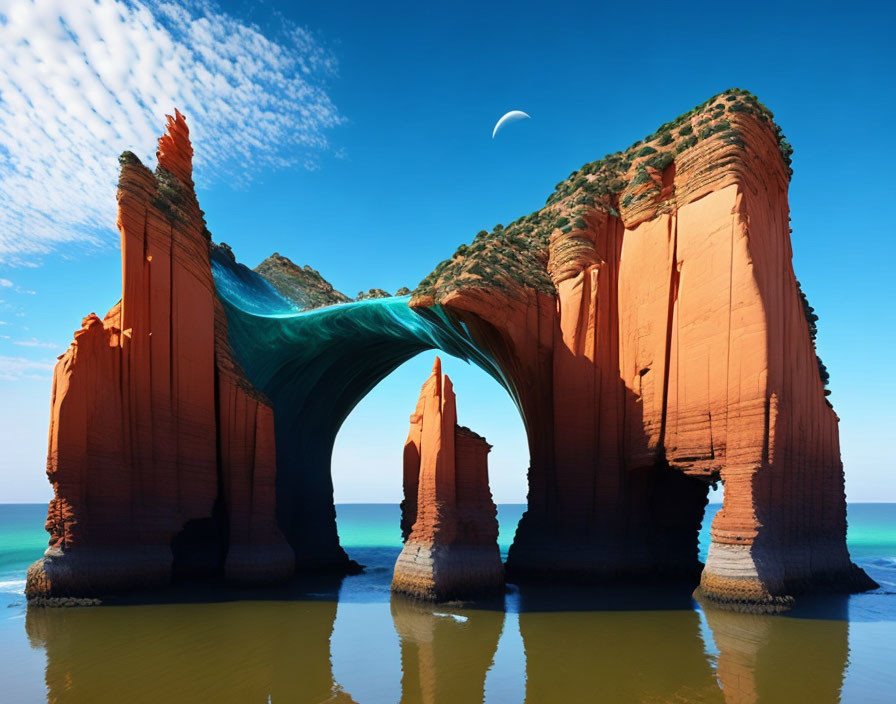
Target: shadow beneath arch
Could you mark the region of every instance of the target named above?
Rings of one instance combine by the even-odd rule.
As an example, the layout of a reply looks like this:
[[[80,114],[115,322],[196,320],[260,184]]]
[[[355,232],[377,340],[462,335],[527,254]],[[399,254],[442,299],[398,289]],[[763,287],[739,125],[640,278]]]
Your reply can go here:
[[[663,581],[652,583],[640,580],[594,585],[585,584],[553,585],[545,583],[526,583],[515,585],[508,597],[508,609],[522,613],[598,612],[653,611],[694,611],[695,603],[692,595],[695,587],[694,582],[689,580]]]

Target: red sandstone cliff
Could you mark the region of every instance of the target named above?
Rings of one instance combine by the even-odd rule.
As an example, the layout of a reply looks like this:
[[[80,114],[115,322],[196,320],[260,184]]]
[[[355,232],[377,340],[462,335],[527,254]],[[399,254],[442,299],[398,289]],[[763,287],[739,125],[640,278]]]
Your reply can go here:
[[[755,96],[735,89],[713,98],[631,147],[574,171],[539,211],[463,245],[417,287],[412,307],[442,306],[491,358],[523,415],[530,445],[529,505],[507,560],[512,575],[600,579],[640,576],[697,576],[697,538],[709,482],[725,483],[724,507],[714,519],[709,557],[701,578],[703,596],[734,609],[775,610],[788,607],[796,593],[824,589],[847,591],[874,586],[846,552],[845,495],[836,415],[829,405],[791,261],[788,216],[789,146]],[[165,582],[176,571],[225,571],[232,579],[267,581],[290,573],[294,560],[274,521],[274,435],[271,406],[246,380],[227,345],[227,323],[213,290],[205,225],[193,191],[186,125],[178,114],[159,144],[159,169],[153,175],[131,155],[123,155],[119,194],[123,268],[123,299],[103,320],[90,315],[55,370],[48,473],[56,494],[49,511],[50,550],[29,572],[28,596],[79,594]],[[487,489],[484,442],[455,430],[454,398],[437,373],[424,389],[405,455],[404,550],[396,568],[395,589],[430,598],[497,584],[494,507]],[[290,413],[344,412],[310,397]],[[324,473],[327,466],[302,465],[302,471]],[[307,545],[324,541],[308,530]]]
[[[29,569],[26,593],[30,598],[99,593],[168,583],[174,566],[181,563],[187,572],[219,572],[236,581],[267,581],[292,574],[293,556],[275,525],[273,484],[275,472],[273,415],[265,399],[251,387],[230,355],[224,313],[215,295],[208,254],[209,236],[192,185],[192,149],[185,120],[177,112],[159,143],[155,175],[129,153],[123,154],[118,194],[122,258],[122,298],[103,319],[89,314],[54,370],[47,472],[55,493],[46,520],[51,543],[45,557]]]
[[[441,362],[437,356],[431,375],[423,386],[416,410],[411,417],[411,426],[404,454],[404,501],[402,505],[402,526],[406,541],[396,564],[392,585],[394,591],[429,600],[447,600],[503,590],[503,568],[497,544],[498,530],[496,507],[492,500],[488,484],[487,457],[490,447],[483,438],[457,425],[455,397],[449,377],[441,374]]]
[[[739,609],[774,610],[788,606],[796,593],[820,589],[855,590],[874,586],[850,561],[846,548],[845,496],[836,415],[828,403],[793,271],[788,222],[786,146],[766,110],[731,90],[663,128],[642,144],[573,173],[542,210],[490,234],[483,232],[424,281],[411,305],[422,307],[438,303],[455,312],[497,358],[523,413],[530,442],[529,507],[508,557],[508,571],[518,577],[570,573],[596,578],[696,571],[696,539],[707,491],[695,480],[724,482],[724,506],[713,522],[710,553],[701,581],[704,597]],[[526,257],[509,255],[522,247]]]

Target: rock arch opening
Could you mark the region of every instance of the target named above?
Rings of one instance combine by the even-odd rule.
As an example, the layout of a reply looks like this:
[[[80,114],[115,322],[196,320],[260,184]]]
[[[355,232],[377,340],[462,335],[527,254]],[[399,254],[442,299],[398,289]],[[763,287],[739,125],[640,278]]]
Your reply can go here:
[[[340,543],[351,559],[369,565],[371,558],[365,548],[378,545],[400,549],[402,540],[398,506],[403,499],[403,452],[409,435],[408,424],[419,398],[421,385],[430,374],[437,351],[426,351],[404,363],[381,381],[351,412],[338,432],[332,455],[331,470]],[[488,475],[491,494],[499,507],[501,543],[505,548],[512,539],[526,500],[526,470],[529,465],[529,453],[525,429],[518,411],[504,388],[479,367],[440,353],[446,375],[450,375],[457,396],[458,424],[484,437],[491,447],[488,457]],[[373,503],[378,506],[366,507],[356,505]]]
[[[212,251],[211,262],[217,291],[226,312],[230,344],[249,382],[269,399],[274,415],[277,469],[276,481],[277,523],[295,553],[297,569],[353,569],[353,565],[339,543],[333,497],[334,493],[331,466],[333,447],[340,428],[353,409],[377,384],[406,362],[422,352],[437,349],[478,366],[508,391],[525,421],[526,417],[514,379],[506,375],[489,345],[481,340],[488,337],[487,326],[474,330],[454,314],[438,306],[421,309],[410,308],[407,297],[378,298],[299,312],[275,292],[265,279],[235,261],[228,252],[219,248]]]
[[[574,171],[538,211],[475,237],[422,281],[410,296],[348,302],[309,267],[293,269],[304,284],[292,299],[275,255],[265,276],[238,265],[228,247],[213,245],[192,181],[192,147],[184,118],[177,112],[160,140],[155,174],[125,151],[118,192],[123,278],[122,299],[102,318],[89,314],[54,370],[47,471],[55,492],[48,511],[49,549],[28,572],[27,597],[79,596],[167,584],[172,577],[173,540],[187,526],[214,517],[216,504],[227,512],[226,579],[256,584],[286,579],[297,569],[346,569],[350,564],[337,539],[330,462],[334,438],[349,412],[384,376],[423,350],[438,349],[481,366],[507,390],[523,417],[530,451],[528,506],[508,556],[508,575],[596,579],[674,575],[696,570],[696,539],[709,477],[725,480],[724,505],[712,522],[712,546],[700,582],[703,596],[723,606],[771,611],[789,607],[795,594],[822,589],[852,591],[873,588],[873,581],[851,562],[846,547],[845,495],[836,415],[828,402],[792,267],[787,211],[788,153],[769,112],[751,94],[733,89],[680,116],[674,124],[715,122],[662,155],[638,145]],[[194,530],[174,546],[180,556],[192,552]],[[730,98],[746,100],[750,107],[731,112]]]

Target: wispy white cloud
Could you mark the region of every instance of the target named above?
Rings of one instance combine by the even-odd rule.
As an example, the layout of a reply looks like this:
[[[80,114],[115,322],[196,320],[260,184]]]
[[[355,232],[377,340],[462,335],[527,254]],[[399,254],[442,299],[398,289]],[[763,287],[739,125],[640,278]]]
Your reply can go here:
[[[20,286],[15,285],[10,279],[0,278],[0,288],[13,288],[16,293],[31,295],[36,295],[36,291],[28,289],[24,289]],[[0,300],[0,305],[4,302],[1,298]],[[2,215],[0,215],[0,219],[2,219]]]
[[[0,0],[0,179],[0,263],[26,264],[66,243],[96,244],[113,242],[117,155],[128,148],[151,166],[164,115],[177,107],[187,116],[196,151],[196,182],[208,185],[219,180],[244,181],[256,169],[272,167],[317,167],[319,153],[328,148],[327,131],[343,121],[327,92],[326,81],[335,75],[336,63],[330,51],[312,33],[300,27],[284,27],[274,36],[227,14],[206,0],[181,0],[149,4],[136,0]]]
[[[40,360],[40,361],[31,360],[21,357],[0,356],[0,381],[18,381],[24,379],[45,379],[50,377],[54,365],[53,361]]]
[[[27,340],[17,340],[12,343],[19,346],[27,347],[44,348],[59,349],[59,345],[54,343],[44,342],[33,337]]]

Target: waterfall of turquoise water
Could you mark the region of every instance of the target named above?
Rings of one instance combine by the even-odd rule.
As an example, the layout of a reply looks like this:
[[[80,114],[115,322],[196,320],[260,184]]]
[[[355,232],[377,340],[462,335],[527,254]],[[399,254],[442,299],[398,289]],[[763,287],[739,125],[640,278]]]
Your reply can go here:
[[[270,399],[274,408],[277,452],[277,521],[292,545],[300,565],[315,567],[343,564],[347,559],[337,540],[330,465],[333,443],[344,420],[361,399],[394,369],[424,350],[438,349],[482,367],[507,389],[519,404],[511,385],[488,351],[477,345],[465,324],[437,305],[422,310],[409,308],[409,296],[373,299],[304,311],[278,293],[265,279],[215,248],[211,258],[216,289],[226,311],[231,347],[250,382]]]

